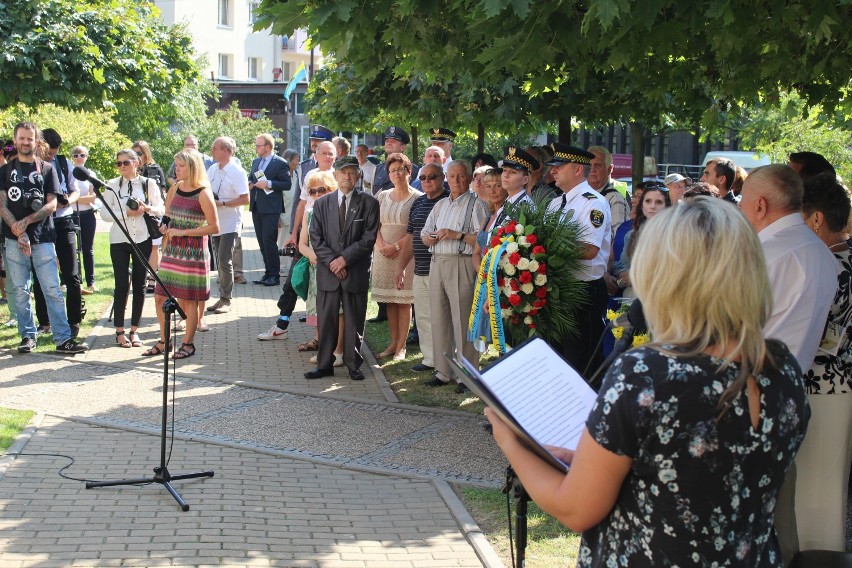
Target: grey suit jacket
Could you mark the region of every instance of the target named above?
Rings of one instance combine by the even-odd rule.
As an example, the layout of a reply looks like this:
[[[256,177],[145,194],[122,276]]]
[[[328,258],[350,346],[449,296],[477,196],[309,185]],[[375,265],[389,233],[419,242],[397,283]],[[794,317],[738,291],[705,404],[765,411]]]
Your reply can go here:
[[[340,287],[350,293],[366,293],[369,289],[372,254],[376,240],[379,223],[379,205],[376,198],[356,188],[349,194],[345,226],[341,232],[339,220],[338,191],[322,197],[315,202],[310,228],[311,245],[317,256],[317,290],[333,291]],[[340,255],[345,258],[347,266],[347,277],[340,281],[327,266]]]

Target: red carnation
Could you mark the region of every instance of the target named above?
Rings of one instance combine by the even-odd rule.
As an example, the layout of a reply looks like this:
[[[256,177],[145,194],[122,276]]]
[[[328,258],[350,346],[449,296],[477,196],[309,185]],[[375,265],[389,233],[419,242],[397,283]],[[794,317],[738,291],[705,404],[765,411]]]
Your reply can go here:
[[[536,325],[533,323],[532,322],[529,326],[530,329],[536,329]]]
[[[512,306],[517,307],[522,302],[521,297],[517,294],[513,294],[508,297],[509,302]]]
[[[536,271],[539,274],[545,274],[547,269],[547,265],[544,263],[540,263]]]
[[[533,274],[528,271],[522,271],[517,279],[523,284],[532,282],[533,278],[532,275]]]
[[[545,254],[545,249],[542,245],[538,245],[533,247],[532,251],[532,255]],[[528,241],[532,237],[535,235],[531,235],[527,237]]]
[[[502,276],[498,276],[497,280],[497,284],[499,287],[503,287],[505,285],[505,281],[503,277]]]
[[[490,245],[491,243],[491,247],[496,247],[500,245],[500,239],[499,235],[492,238]]]
[[[526,236],[526,240],[529,245],[535,245],[537,242],[537,237],[535,234],[531,234]]]
[[[517,291],[520,289],[520,284],[519,284],[517,279],[510,279],[509,281],[509,285],[512,290]]]
[[[519,324],[521,320],[520,321],[520,316],[516,314],[513,314],[510,319],[511,323],[514,324]]]
[[[517,226],[517,222],[513,220],[506,224],[502,229],[503,230],[504,230],[506,234],[514,234],[516,226]]]
[[[539,312],[539,310],[537,309],[533,309],[528,312],[528,315],[533,317],[537,315]]]
[[[542,299],[546,298],[547,293],[547,289],[543,287],[539,287],[541,288],[536,289],[535,293],[536,297]]]
[[[519,253],[515,252],[515,253],[510,254],[508,258],[509,262],[514,266],[518,266],[517,265],[521,258],[521,256]]]

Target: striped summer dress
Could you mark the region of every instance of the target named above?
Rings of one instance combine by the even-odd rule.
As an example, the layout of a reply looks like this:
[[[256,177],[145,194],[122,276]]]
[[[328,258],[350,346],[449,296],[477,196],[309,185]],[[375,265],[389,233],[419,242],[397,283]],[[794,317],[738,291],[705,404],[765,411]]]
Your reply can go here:
[[[209,299],[210,293],[209,265],[207,235],[203,236],[189,236],[171,237],[163,250],[158,275],[174,297],[194,301],[204,301]],[[177,229],[190,229],[200,227],[207,223],[198,198],[203,188],[188,192],[177,190],[170,204],[171,219],[169,227]],[[161,287],[157,283],[155,294],[165,295]]]

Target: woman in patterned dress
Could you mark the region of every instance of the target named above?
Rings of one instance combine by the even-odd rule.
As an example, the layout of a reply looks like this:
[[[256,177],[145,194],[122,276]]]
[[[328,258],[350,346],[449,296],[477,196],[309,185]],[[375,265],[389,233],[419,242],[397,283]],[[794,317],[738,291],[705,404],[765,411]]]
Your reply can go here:
[[[487,409],[495,438],[534,501],[569,527],[583,532],[578,559],[578,566],[701,566],[782,567],[783,563],[772,517],[778,493],[805,433],[809,412],[802,374],[795,359],[781,342],[763,339],[763,328],[772,308],[772,294],[760,241],[744,216],[731,213],[730,205],[718,199],[699,197],[663,211],[645,225],[632,262],[631,278],[644,310],[653,342],[626,352],[608,369],[576,450],[550,448],[557,457],[572,466],[565,475],[528,450],[505,424]],[[737,294],[721,294],[733,273],[738,276]]]
[[[413,257],[405,269],[403,285],[398,287],[396,277],[400,252],[407,240],[412,238],[406,231],[411,207],[415,199],[423,193],[408,185],[412,168],[409,158],[401,153],[389,154],[386,164],[389,177],[395,187],[380,192],[377,196],[380,206],[380,225],[374,249],[372,272],[372,300],[379,303],[386,303],[390,334],[390,342],[388,348],[378,354],[377,359],[393,355],[394,362],[404,360],[406,355],[406,340],[411,321],[411,307],[413,303]]]
[[[184,337],[180,348],[175,351],[173,359],[181,359],[193,356],[196,350],[193,340],[200,317],[199,309],[210,295],[208,236],[216,234],[219,229],[218,215],[209,181],[203,163],[203,156],[195,149],[185,149],[175,155],[176,175],[177,183],[170,189],[166,199],[166,213],[170,218],[170,223],[160,228],[165,238],[158,276],[168,290],[177,300],[187,317]],[[162,307],[166,299],[166,293],[158,283],[155,290],[156,311],[161,335],[155,346],[144,352],[146,356],[158,355],[165,350],[164,330],[167,323]]]
[[[848,189],[830,172],[807,179],[804,185],[802,212],[805,222],[833,253],[839,265],[838,288],[828,316],[827,336],[830,328],[840,332],[841,338],[835,350],[827,344],[821,345],[812,365],[804,375],[812,412],[808,433],[796,458],[797,470],[795,498],[796,521],[801,551],[815,549],[844,551],[850,469],[852,457],[852,314],[852,254],[849,247],[848,222],[852,206]]]

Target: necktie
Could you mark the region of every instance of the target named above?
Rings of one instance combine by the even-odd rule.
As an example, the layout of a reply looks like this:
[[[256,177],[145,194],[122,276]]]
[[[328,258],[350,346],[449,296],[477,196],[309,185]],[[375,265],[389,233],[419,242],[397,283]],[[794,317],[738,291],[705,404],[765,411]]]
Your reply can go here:
[[[565,194],[563,193],[561,201],[560,211],[564,210],[565,207],[567,202],[567,194]]]
[[[346,215],[346,195],[343,195],[339,209],[339,220],[341,232],[344,228]]]

